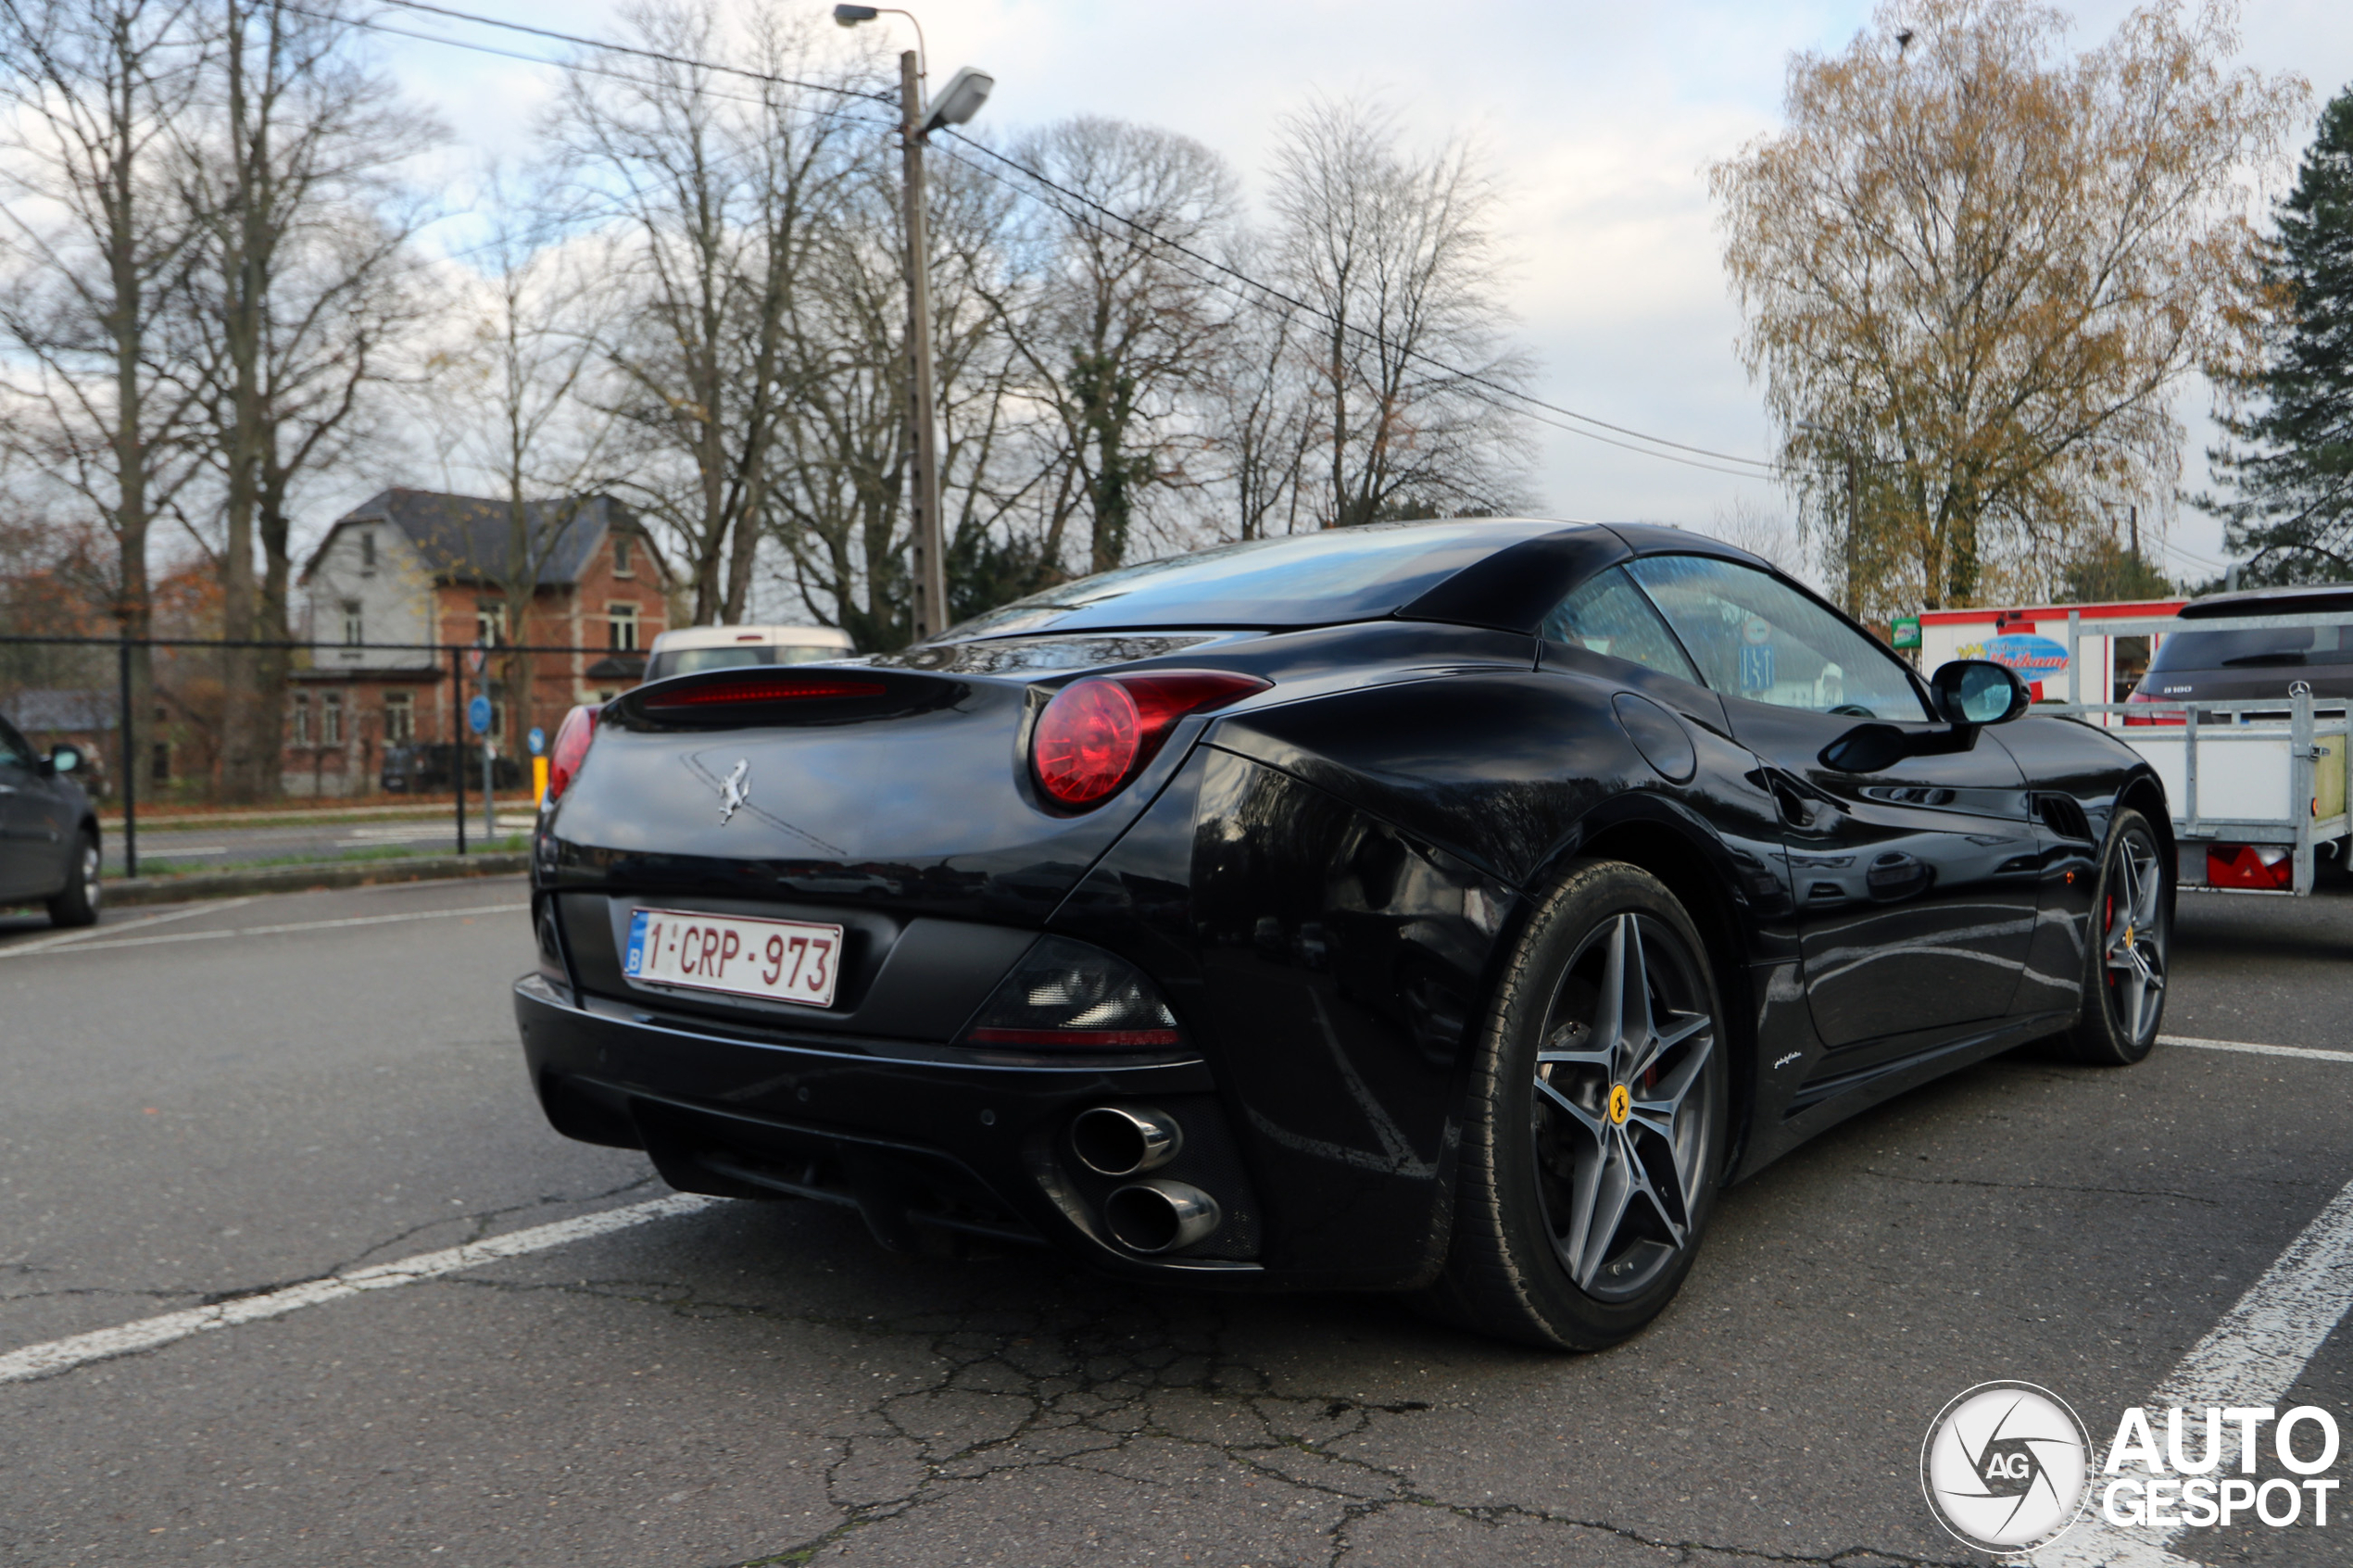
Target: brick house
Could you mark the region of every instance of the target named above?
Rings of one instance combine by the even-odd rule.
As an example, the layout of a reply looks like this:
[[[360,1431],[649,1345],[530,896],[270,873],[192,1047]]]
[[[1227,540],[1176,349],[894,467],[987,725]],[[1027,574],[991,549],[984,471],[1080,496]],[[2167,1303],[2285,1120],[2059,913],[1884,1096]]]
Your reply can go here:
[[[669,625],[670,572],[632,509],[604,495],[526,504],[521,543],[508,504],[490,499],[396,488],[384,491],[337,520],[302,569],[302,638],[313,646],[309,666],[292,674],[282,782],[288,795],[372,793],[386,748],[411,741],[446,744],[458,737],[465,700],[483,690],[484,677],[465,671],[462,696],[453,691],[453,669],[465,669],[458,652],[473,645],[562,646],[585,652],[490,657],[485,674],[494,714],[489,738],[501,756],[526,758],[524,735],[535,725],[551,734],[573,704],[609,698],[640,679],[650,639]],[[520,619],[510,612],[505,562],[535,557],[527,606]]]

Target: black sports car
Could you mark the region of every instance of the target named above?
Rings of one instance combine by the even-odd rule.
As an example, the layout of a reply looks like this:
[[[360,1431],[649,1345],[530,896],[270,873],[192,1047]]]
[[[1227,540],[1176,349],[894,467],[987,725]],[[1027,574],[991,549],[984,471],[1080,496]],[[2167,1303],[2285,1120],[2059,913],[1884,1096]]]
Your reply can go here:
[[[573,715],[560,734],[534,862],[539,968],[515,989],[528,1063],[552,1124],[573,1137],[643,1149],[680,1189],[853,1204],[886,1245],[936,1248],[965,1236],[1057,1244],[1113,1271],[1203,1286],[1399,1290],[1488,1332],[1548,1347],[1605,1346],[1657,1313],[1688,1271],[1717,1192],[1839,1120],[1933,1076],[2043,1036],[2098,1063],[2145,1057],[2159,1026],[2175,867],[2164,795],[2137,755],[2095,727],[2026,715],[2026,688],[2000,665],[1961,661],[1924,683],[1866,633],[1757,558],[1673,528],[1453,520],[1252,542],[1099,575],[1012,604],[894,657],[680,675]]]

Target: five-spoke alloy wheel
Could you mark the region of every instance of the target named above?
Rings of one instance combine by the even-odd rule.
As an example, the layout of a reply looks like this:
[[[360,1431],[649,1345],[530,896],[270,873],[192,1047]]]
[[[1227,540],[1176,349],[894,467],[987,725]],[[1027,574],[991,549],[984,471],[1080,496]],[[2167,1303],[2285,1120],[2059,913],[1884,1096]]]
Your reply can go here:
[[[1501,1336],[1554,1348],[1599,1348],[1629,1336],[1667,1305],[1689,1269],[1723,1173],[1728,1103],[1721,1007],[1706,947],[1689,913],[1655,877],[1622,861],[1576,861],[1530,917],[1498,990],[1473,1077],[1450,1256],[1428,1303],[1442,1315]]]
[[[1692,1235],[1695,1192],[1713,1175],[1705,1167],[1716,1076],[1706,1071],[1717,1046],[1717,1030],[1696,958],[1664,922],[1629,910],[1593,928],[1566,970],[1554,1003],[1554,1018],[1535,1058],[1533,1151],[1537,1187],[1554,1245],[1574,1285],[1598,1300],[1629,1300],[1673,1261]]]
[[[2116,811],[2103,851],[2086,935],[2085,994],[2080,1020],[2066,1039],[2070,1055],[2099,1065],[2128,1065],[2145,1058],[2156,1041],[2164,1008],[2172,909],[2171,888],[2161,847],[2145,817],[2128,808]]]

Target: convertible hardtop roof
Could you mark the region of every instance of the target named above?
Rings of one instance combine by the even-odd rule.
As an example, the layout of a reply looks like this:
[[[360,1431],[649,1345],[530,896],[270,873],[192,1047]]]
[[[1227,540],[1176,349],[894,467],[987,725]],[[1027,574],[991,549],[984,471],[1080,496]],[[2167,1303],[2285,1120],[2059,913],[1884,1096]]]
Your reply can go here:
[[[942,642],[1042,633],[1186,627],[1288,629],[1390,618],[1444,621],[1531,633],[1568,588],[1598,570],[1633,555],[1706,553],[1772,570],[1767,562],[1706,536],[1658,524],[1613,524],[1510,518],[1381,523],[1243,542],[1123,568],[1050,588],[951,627]]]

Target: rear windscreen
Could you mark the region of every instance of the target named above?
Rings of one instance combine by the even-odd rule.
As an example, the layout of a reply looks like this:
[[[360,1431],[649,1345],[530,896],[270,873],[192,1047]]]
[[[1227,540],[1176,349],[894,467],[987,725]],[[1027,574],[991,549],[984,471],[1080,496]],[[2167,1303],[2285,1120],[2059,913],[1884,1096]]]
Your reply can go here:
[[[2171,633],[2163,638],[2149,667],[2153,672],[2353,665],[2353,626],[2326,626],[2312,628],[2275,628],[2233,631],[2185,631]]]
[[[803,645],[749,646],[667,650],[652,655],[644,678],[647,682],[715,669],[756,665],[812,663],[848,657],[848,650],[837,647]]]
[[[1402,608],[1461,570],[1514,543],[1560,532],[1560,523],[1478,521],[1371,524],[1238,544],[1104,572],[1038,593],[956,625],[945,636],[956,639],[1034,631],[1163,626],[1311,626],[1381,617]]]

